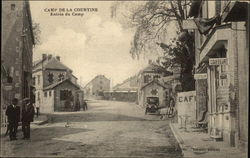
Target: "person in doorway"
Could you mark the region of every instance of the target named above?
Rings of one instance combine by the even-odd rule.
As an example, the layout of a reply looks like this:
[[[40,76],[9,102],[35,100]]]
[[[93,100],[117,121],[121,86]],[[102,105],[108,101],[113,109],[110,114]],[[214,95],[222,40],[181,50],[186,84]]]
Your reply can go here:
[[[23,101],[22,116],[22,125],[23,135],[24,135],[23,139],[30,139],[30,122],[33,122],[34,117],[34,113],[35,113],[33,105],[31,104],[29,98],[25,98]]]
[[[13,140],[17,140],[16,135],[18,127],[18,123],[20,120],[20,107],[16,105],[18,104],[18,99],[14,98],[12,101],[12,104],[7,107],[6,114],[8,118],[8,124],[9,132],[9,136],[11,141]]]
[[[83,104],[83,109],[84,111],[88,110],[87,103],[84,99]]]

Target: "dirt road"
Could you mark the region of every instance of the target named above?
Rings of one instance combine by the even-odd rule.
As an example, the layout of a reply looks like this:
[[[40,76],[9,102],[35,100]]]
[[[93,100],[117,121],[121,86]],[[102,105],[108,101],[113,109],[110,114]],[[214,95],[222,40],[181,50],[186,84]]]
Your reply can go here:
[[[2,141],[1,147],[2,149],[2,156],[44,156],[48,157],[61,156],[74,157],[72,156],[89,157],[153,157],[176,158],[181,157],[180,151],[176,149],[176,142],[173,136],[167,121],[161,121],[158,116],[148,115],[144,115],[144,111],[136,105],[132,103],[109,101],[89,101],[89,111],[71,112],[60,112],[51,115],[51,122],[44,125],[32,125],[31,140],[21,140],[22,134],[20,131],[18,134],[18,141],[11,141],[6,137],[1,137]]]

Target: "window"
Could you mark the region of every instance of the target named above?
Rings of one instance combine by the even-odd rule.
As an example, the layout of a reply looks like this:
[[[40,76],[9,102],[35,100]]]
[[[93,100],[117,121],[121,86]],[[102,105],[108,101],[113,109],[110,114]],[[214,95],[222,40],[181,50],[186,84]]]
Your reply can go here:
[[[104,87],[100,86],[100,90],[102,90],[102,88]]]
[[[54,79],[54,74],[53,73],[49,73],[48,75],[48,79],[49,83],[53,83]]]
[[[37,84],[40,84],[40,75],[37,75]]]
[[[47,92],[44,92],[44,97],[47,97]]]
[[[144,78],[144,83],[149,83],[150,81],[151,76],[149,75],[145,75]]]
[[[15,4],[11,4],[11,10],[15,10]]]
[[[36,82],[36,77],[33,77],[32,80],[32,84],[35,85],[36,84],[35,80]]]
[[[100,85],[101,84],[104,82],[100,81]]]
[[[64,74],[62,73],[61,72],[58,76],[58,81],[60,81],[64,80]]]
[[[37,95],[37,100],[40,101],[40,92],[38,92]]]
[[[51,97],[51,91],[49,91],[49,97]]]
[[[72,92],[69,90],[61,90],[60,93],[60,100],[70,100],[72,96]]]

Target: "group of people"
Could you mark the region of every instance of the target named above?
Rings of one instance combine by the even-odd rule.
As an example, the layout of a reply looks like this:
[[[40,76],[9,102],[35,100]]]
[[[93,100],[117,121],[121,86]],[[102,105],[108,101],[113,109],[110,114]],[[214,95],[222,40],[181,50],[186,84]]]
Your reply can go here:
[[[11,141],[13,140],[17,140],[17,131],[20,120],[22,123],[23,139],[30,139],[30,123],[33,122],[35,112],[34,107],[30,102],[30,99],[28,98],[23,99],[22,102],[22,107],[21,109],[18,105],[18,99],[16,98],[14,98],[11,105],[8,105],[7,110],[6,108],[6,113],[8,120],[7,132],[9,133],[9,137]],[[21,120],[20,118],[21,116]]]
[[[77,100],[75,105],[73,106],[72,104],[72,110],[75,111],[80,111],[81,107],[80,102],[81,101]],[[82,105],[83,111],[84,111],[88,110],[88,108],[87,104],[85,100],[84,99]]]

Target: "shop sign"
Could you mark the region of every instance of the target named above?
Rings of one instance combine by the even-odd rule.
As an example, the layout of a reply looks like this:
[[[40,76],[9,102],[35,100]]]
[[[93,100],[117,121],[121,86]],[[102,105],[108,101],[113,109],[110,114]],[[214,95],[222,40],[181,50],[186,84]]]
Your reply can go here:
[[[195,80],[202,79],[207,79],[207,73],[203,73],[201,74],[194,74],[194,78]]]
[[[228,63],[228,62],[227,58],[210,58],[209,61],[209,65],[227,65]]]

